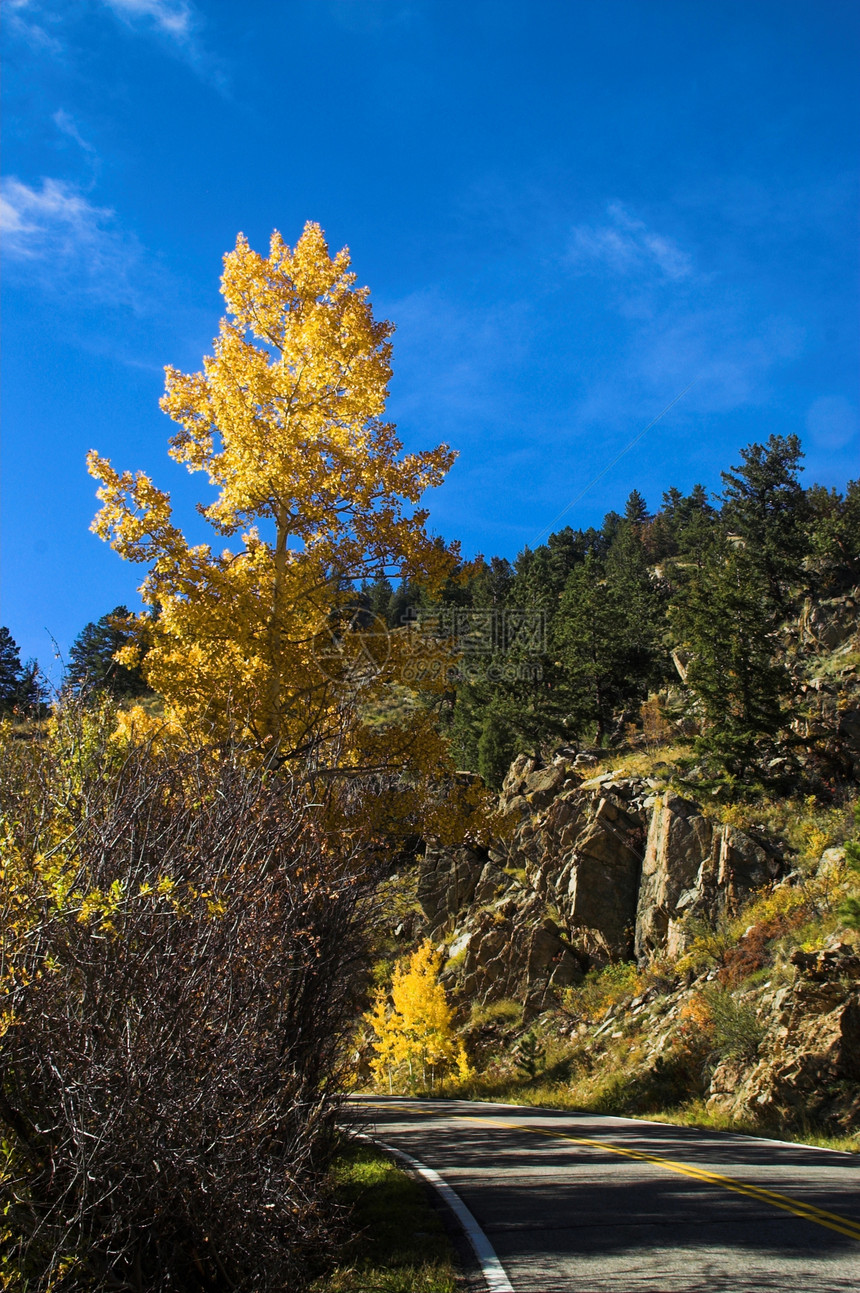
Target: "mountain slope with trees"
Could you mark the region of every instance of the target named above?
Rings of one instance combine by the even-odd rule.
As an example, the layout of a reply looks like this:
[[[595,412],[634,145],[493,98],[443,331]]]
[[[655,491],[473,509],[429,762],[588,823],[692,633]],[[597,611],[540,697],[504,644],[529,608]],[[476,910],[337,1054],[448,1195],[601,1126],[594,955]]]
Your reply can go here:
[[[781,636],[782,626],[821,599],[840,594],[860,581],[860,482],[850,482],[844,493],[800,486],[802,452],[797,437],[773,437],[742,451],[740,464],[723,474],[724,494],[711,500],[698,485],[686,496],[669,489],[655,515],[648,514],[641,496],[633,490],[623,514],[609,513],[600,529],[560,531],[535,551],[524,550],[513,565],[481,558],[461,566],[442,599],[445,609],[494,616],[499,624],[518,615],[541,616],[543,630],[540,645],[524,649],[496,637],[491,651],[479,657],[461,640],[461,669],[453,672],[441,718],[460,762],[498,788],[511,760],[520,753],[537,755],[554,744],[613,745],[643,726],[642,705],[657,694],[680,730],[690,735],[716,788],[788,785],[802,771],[813,791],[829,773],[834,754],[797,735],[800,680]]]
[[[795,437],[775,437],[742,450],[739,464],[723,474],[723,497],[669,490],[655,516],[635,490],[622,515],[610,512],[600,530],[562,531],[512,565],[480,560],[459,570],[442,604],[454,641],[471,616],[539,615],[544,632],[525,651],[497,636],[481,661],[460,634],[460,664],[452,671],[442,720],[461,761],[501,790],[487,846],[465,837],[456,849],[428,841],[414,876],[400,875],[404,899],[386,954],[395,960],[427,938],[445,955],[441,971],[471,1074],[459,1088],[476,1095],[707,1122],[785,1135],[829,1137],[855,1148],[860,1122],[860,483],[850,482],[844,492],[800,485],[801,449]],[[401,1067],[395,1078],[404,1090],[421,1086]],[[364,1058],[369,1075],[374,1039],[366,1034]]]

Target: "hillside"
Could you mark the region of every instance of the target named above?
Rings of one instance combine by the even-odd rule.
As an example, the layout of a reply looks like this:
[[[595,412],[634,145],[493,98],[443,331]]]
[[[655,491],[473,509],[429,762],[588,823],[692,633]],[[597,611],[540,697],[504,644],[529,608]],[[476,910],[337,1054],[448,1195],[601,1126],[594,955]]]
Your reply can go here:
[[[829,791],[725,799],[677,728],[657,744],[638,732],[623,750],[561,748],[515,759],[504,780],[488,845],[428,846],[415,870],[403,869],[393,883],[400,900],[399,922],[387,950],[394,957],[428,936],[443,954],[442,980],[456,1006],[459,1031],[474,1070],[471,1090],[616,1112],[654,1113],[803,1134],[854,1137],[860,1128],[860,947],[856,906],[860,885],[860,821],[856,783],[860,759],[860,641],[856,613],[860,589],[806,604],[781,634],[800,700],[792,730],[816,738],[813,755],[800,743],[787,750],[802,782],[806,761],[836,769]],[[672,696],[663,693],[663,712],[671,710]]]

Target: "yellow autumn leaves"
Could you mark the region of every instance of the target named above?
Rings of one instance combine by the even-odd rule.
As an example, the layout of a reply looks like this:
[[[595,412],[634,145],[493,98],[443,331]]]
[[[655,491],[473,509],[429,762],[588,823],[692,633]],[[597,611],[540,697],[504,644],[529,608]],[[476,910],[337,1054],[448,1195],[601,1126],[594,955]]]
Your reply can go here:
[[[187,374],[168,366],[162,407],[179,428],[170,440],[170,456],[193,471],[204,471],[218,495],[197,510],[231,546],[217,553],[208,544],[192,545],[173,519],[170,497],[142,473],[117,472],[107,459],[91,452],[88,469],[98,479],[101,508],[92,528],[124,558],[150,566],[140,592],[155,613],[137,622],[147,683],[165,700],[164,725],[181,739],[218,745],[238,739],[281,762],[311,756],[317,765],[358,769],[387,763],[358,719],[396,677],[399,644],[382,669],[357,671],[346,664],[341,678],[319,667],[334,615],[353,597],[356,581],[388,571],[432,585],[444,579],[453,558],[425,529],[427,514],[418,505],[424,491],[441,483],[455,456],[447,446],[405,455],[393,427],[383,419],[390,374],[392,324],[374,320],[367,289],[357,287],[346,249],[331,257],[320,227],[309,223],[293,250],[275,232],[267,258],[252,250],[242,235],[225,259],[221,288],[228,312],[201,371]],[[425,716],[412,714],[407,737],[393,745],[419,751],[419,762],[445,761]],[[133,720],[139,735],[153,724],[141,711]]]
[[[472,1074],[462,1042],[455,1036],[452,1011],[443,985],[437,980],[443,954],[434,949],[430,940],[425,940],[406,962],[400,962],[395,966],[390,991],[380,990],[375,996],[371,1010],[365,1017],[374,1032],[374,1054],[370,1067],[377,1085],[390,1090],[432,1090],[437,1081],[446,1078],[465,1083]]]

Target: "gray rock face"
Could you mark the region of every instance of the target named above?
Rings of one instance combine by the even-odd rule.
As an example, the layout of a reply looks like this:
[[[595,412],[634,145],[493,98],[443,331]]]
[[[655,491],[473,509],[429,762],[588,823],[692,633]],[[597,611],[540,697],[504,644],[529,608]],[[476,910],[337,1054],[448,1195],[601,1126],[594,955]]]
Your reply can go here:
[[[435,848],[427,850],[420,869],[418,885],[418,898],[432,933],[436,935],[444,931],[455,916],[472,902],[478,882],[486,861],[470,848],[464,846],[450,850]]]
[[[856,589],[851,593],[834,599],[808,603],[801,614],[799,627],[801,640],[811,640],[824,650],[833,650],[856,638],[860,619],[860,590]]]
[[[652,807],[636,913],[635,951],[639,958],[666,946],[671,925],[699,901],[709,862],[713,862],[714,832],[712,822],[695,810],[697,806],[672,794],[668,794]]]
[[[428,850],[421,867],[418,895],[432,938],[447,942],[451,964],[446,977],[471,997],[485,1000],[539,992],[576,982],[588,963],[645,958],[663,949],[682,951],[684,916],[690,912],[734,911],[750,892],[779,874],[780,862],[746,834],[707,818],[696,803],[671,794],[654,794],[654,783],[607,773],[584,781],[573,765],[579,756],[572,751],[562,752],[545,768],[523,755],[512,764],[499,803],[510,830],[483,854],[467,847]]]
[[[558,791],[562,788],[567,775],[565,765],[559,763],[533,773],[527,783],[526,801],[532,809],[544,808],[550,804]]]
[[[633,949],[633,935],[642,862],[639,823],[615,797],[599,798],[595,809],[587,815],[585,827],[575,839],[569,856],[566,912],[572,930],[579,934],[587,950],[605,954],[610,959],[629,959]]]
[[[724,891],[728,908],[733,911],[757,888],[777,878],[782,869],[781,861],[744,833],[731,826],[721,826],[719,830],[719,851],[716,882],[718,887]]]
[[[553,921],[545,919],[541,926],[533,929],[529,944],[526,970],[528,983],[531,988],[539,987],[542,982],[554,987],[566,987],[581,980],[583,973],[581,964],[561,935],[560,931]]]
[[[664,948],[674,955],[682,950],[681,919],[700,912],[711,917],[719,911],[734,912],[753,890],[776,878],[781,868],[780,861],[743,832],[703,816],[698,805],[670,792],[655,801],[651,813],[636,914],[635,954],[640,959]]]
[[[857,652],[860,648],[860,590],[860,586],[843,595],[829,600],[806,602],[798,621],[784,628],[785,645],[794,644],[798,652],[795,665],[800,703],[792,726],[802,738],[807,760],[827,775],[848,776],[860,781],[860,674],[857,667]]]

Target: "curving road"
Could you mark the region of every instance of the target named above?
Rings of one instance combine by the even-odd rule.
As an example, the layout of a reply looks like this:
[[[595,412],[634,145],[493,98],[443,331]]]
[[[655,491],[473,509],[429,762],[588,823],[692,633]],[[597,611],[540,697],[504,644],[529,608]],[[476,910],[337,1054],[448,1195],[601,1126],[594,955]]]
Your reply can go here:
[[[436,1170],[462,1199],[488,1237],[516,1293],[787,1293],[856,1293],[860,1286],[860,1157],[783,1143],[620,1118],[472,1102],[366,1097],[353,1105],[363,1130]]]

